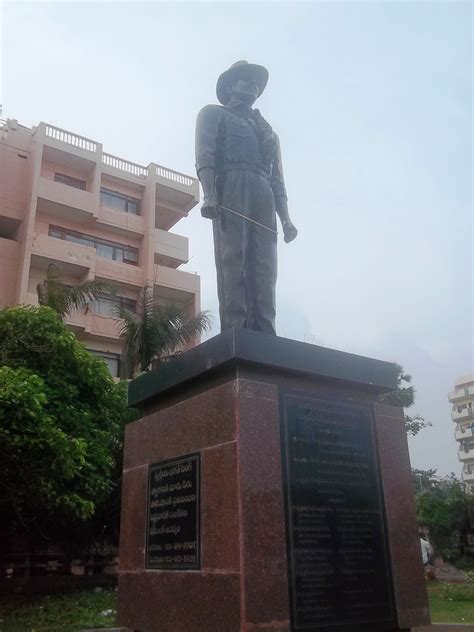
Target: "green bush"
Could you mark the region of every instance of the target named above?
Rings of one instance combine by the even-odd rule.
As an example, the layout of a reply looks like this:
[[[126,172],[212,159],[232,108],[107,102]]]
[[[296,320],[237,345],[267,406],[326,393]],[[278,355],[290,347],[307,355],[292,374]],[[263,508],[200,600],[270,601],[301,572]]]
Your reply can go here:
[[[129,413],[126,407],[124,386],[115,384],[104,362],[89,353],[67,328],[53,310],[47,307],[17,306],[0,309],[0,454],[0,505],[3,514],[16,528],[45,530],[49,527],[60,528],[66,521],[85,520],[93,515],[96,507],[107,499],[113,486],[112,474],[121,450],[122,427]]]

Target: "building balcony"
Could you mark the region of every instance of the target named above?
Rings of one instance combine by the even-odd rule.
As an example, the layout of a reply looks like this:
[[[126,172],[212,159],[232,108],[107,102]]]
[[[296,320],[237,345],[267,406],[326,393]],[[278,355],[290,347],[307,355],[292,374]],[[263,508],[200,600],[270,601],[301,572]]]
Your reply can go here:
[[[117,327],[117,319],[104,316],[96,314],[91,314],[91,327],[90,331],[91,335],[106,339],[110,339],[119,340],[119,331]]]
[[[466,451],[462,447],[458,452],[458,457],[461,462],[471,462],[471,460],[474,464],[474,447],[472,448],[471,448]]]
[[[465,465],[462,472],[462,480],[465,482],[473,483],[474,481],[474,469],[473,467],[471,473]]]
[[[148,167],[118,157],[104,152],[101,157],[102,169],[103,173],[122,180],[131,181],[142,186],[144,185],[149,173]]]
[[[76,334],[80,333],[84,333],[102,340],[119,340],[119,334],[116,325],[117,319],[94,314],[90,308],[83,306],[70,314],[66,319],[66,323]]]
[[[111,281],[124,286],[130,289],[135,289],[140,288],[144,285],[145,279],[144,271],[141,267],[100,257],[97,256],[95,266],[95,276]]]
[[[466,399],[474,398],[474,386],[470,386],[465,388],[459,389],[449,392],[448,397],[449,401],[454,403],[461,400]]]
[[[77,164],[88,165],[92,165],[99,160],[102,152],[102,145],[93,140],[46,123],[40,122],[34,133],[35,139],[43,143],[49,157],[54,158],[60,158],[59,162],[62,163],[61,154],[65,153],[75,157]]]
[[[464,439],[468,439],[472,437],[474,437],[473,429],[471,428],[465,428],[464,431],[459,429],[456,429],[455,434],[455,440],[460,441]]]
[[[38,191],[38,211],[80,222],[84,222],[94,217],[97,213],[98,202],[97,196],[90,192],[81,190],[55,181],[44,177],[40,177]]]
[[[43,157],[59,164],[68,164],[75,168],[86,172],[97,167],[105,174],[115,178],[134,183],[140,186],[154,186],[156,195],[156,227],[167,231],[199,202],[199,179],[151,162],[147,167],[104,152],[101,143],[46,123],[41,122],[33,132],[36,141],[43,143]]]
[[[164,202],[168,202],[181,208],[186,212],[192,209],[199,201],[199,183],[198,179],[175,171],[157,164],[151,163],[149,167],[149,173],[155,179],[156,185],[156,192],[157,198]]]
[[[84,313],[85,307],[84,305],[66,316],[65,320],[65,324],[74,331],[75,335],[84,332],[90,332],[91,324],[91,313]]]
[[[89,270],[95,268],[96,252],[94,248],[82,245],[76,244],[40,233],[34,236],[32,243],[32,249],[31,262],[33,266],[45,269],[52,263],[60,266],[64,274],[79,277],[85,274]]]
[[[145,226],[143,217],[115,210],[100,204],[96,219],[98,227],[100,225],[105,227],[113,233],[130,238],[140,238],[145,233]]]
[[[199,201],[199,183],[198,179],[151,162],[148,166],[138,164],[104,152],[101,158],[103,173],[113,177],[131,182],[143,186],[148,182],[152,182],[155,186],[156,192],[157,206],[167,208],[168,226],[156,226],[167,229],[188,213]]]
[[[155,293],[158,297],[168,301],[175,301],[179,304],[188,304],[200,291],[200,277],[196,274],[170,268],[155,264],[154,269],[154,277]]]
[[[171,268],[176,268],[183,263],[187,263],[189,256],[188,239],[182,236],[158,229],[154,229],[154,263]]]
[[[474,409],[472,408],[467,408],[459,412],[456,410],[452,411],[451,414],[452,419],[454,422],[458,422],[464,420],[473,419],[474,421]]]

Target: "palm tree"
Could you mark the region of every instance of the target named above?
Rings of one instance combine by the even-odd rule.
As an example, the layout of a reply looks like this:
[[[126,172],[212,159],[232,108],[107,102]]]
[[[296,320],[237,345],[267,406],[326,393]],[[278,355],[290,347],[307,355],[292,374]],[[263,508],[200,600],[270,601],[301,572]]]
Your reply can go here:
[[[71,287],[66,287],[62,281],[63,274],[60,267],[54,264],[48,266],[46,279],[42,282],[37,284],[36,290],[39,304],[50,307],[64,320],[71,312],[86,303],[96,299],[100,296],[107,295],[113,295],[116,291],[115,287],[111,284],[107,282],[98,280],[90,280],[78,285]]]
[[[122,378],[132,378],[136,373],[149,370],[151,366],[168,359],[179,353],[183,346],[191,342],[211,327],[211,319],[208,312],[202,311],[192,317],[187,317],[182,308],[176,305],[161,305],[156,302],[153,292],[153,287],[148,283],[140,290],[135,312],[122,306],[117,309],[119,334],[124,343],[122,369]]]

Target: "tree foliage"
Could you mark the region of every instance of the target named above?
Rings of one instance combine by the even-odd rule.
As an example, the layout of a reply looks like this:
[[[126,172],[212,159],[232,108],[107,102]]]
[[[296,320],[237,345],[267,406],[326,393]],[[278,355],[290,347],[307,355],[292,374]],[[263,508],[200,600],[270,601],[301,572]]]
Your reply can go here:
[[[418,521],[429,528],[430,538],[433,543],[437,553],[452,561],[464,556],[468,551],[467,534],[471,528],[471,519],[474,506],[474,497],[464,491],[460,482],[453,478],[452,482],[440,487],[435,487],[427,491],[417,494],[416,499]]]
[[[111,490],[114,458],[121,450],[121,427],[127,415],[124,388],[115,384],[104,362],[88,352],[49,307],[18,306],[0,309],[0,443],[0,511],[25,529],[44,529],[53,524],[59,525],[68,520],[83,520],[91,517],[97,505],[105,501]]]
[[[124,377],[133,377],[137,372],[149,370],[152,364],[158,363],[174,354],[183,346],[191,342],[197,337],[209,329],[211,322],[209,314],[205,312],[199,312],[195,317],[187,317],[181,307],[174,305],[162,305],[157,303],[151,285],[145,285],[139,294],[135,311],[122,307],[118,309],[117,314],[119,318],[119,334],[124,343],[123,362]]]
[[[432,469],[424,470],[420,469],[412,468],[412,479],[415,493],[419,493],[430,490],[435,487],[435,483],[434,478],[436,475],[437,469]]]
[[[37,291],[38,301],[40,305],[47,306],[54,310],[63,320],[73,311],[86,303],[92,301],[102,295],[110,295],[115,293],[115,287],[111,284],[107,282],[99,280],[90,280],[78,285],[71,287],[64,286],[62,271],[60,267],[54,264],[48,266],[46,279],[37,284]]]
[[[400,365],[396,365],[398,369],[397,386],[396,390],[385,393],[380,396],[379,401],[388,404],[406,409],[411,407],[415,401],[415,390],[411,383],[411,376],[405,373],[403,369]],[[411,416],[405,413],[405,428],[408,435],[415,436],[424,428],[432,426],[431,422],[426,420],[418,414]]]

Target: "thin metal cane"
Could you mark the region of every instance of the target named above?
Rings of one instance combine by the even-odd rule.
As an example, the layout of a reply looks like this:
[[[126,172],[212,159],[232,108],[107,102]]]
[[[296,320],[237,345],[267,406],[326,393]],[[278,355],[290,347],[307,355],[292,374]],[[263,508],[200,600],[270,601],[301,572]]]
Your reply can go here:
[[[219,205],[218,209],[219,208],[234,214],[238,216],[267,230],[277,235],[278,235],[278,231],[262,224],[261,223],[246,216],[234,210],[229,208],[222,205]]]

